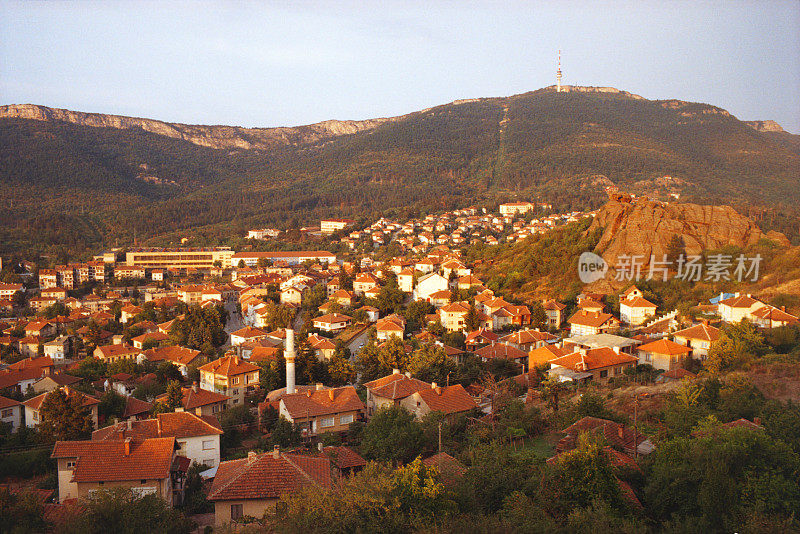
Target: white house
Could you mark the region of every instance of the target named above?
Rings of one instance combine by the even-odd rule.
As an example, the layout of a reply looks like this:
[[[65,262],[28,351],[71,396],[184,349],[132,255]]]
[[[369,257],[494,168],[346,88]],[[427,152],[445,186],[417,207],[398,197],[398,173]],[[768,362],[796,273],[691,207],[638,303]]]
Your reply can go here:
[[[412,295],[414,300],[424,300],[429,301],[433,293],[449,289],[449,282],[447,278],[435,273],[430,273],[417,279],[417,285],[414,289]]]
[[[22,424],[23,420],[22,416],[23,410],[22,404],[18,401],[0,396],[0,420],[2,423],[9,424],[11,428],[11,432],[16,432]]]

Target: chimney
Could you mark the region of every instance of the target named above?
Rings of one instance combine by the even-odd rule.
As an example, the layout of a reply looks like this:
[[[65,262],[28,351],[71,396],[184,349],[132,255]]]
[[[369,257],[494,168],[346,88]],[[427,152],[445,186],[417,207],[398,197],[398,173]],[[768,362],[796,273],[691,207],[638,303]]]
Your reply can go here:
[[[317,391],[323,390],[324,388],[323,384],[321,383],[316,383],[315,387]]]
[[[295,383],[295,348],[294,329],[285,329],[286,337],[286,349],[284,354],[286,365],[286,394],[292,394],[296,392]]]
[[[318,442],[317,445],[318,451],[322,452],[324,448],[324,447],[322,442]]]
[[[129,437],[124,440],[124,456],[130,456],[130,452],[131,438]]]
[[[405,375],[407,378],[411,378],[411,372],[408,372],[408,370],[405,374]]]
[[[247,458],[247,462],[248,464],[255,460],[257,457],[257,453],[253,451],[249,451],[248,454]]]
[[[279,459],[280,457],[280,450],[279,445],[275,445],[273,449],[273,453],[272,454],[274,459]]]
[[[785,305],[782,305],[780,308],[781,311],[784,312],[785,312]]]
[[[581,364],[581,371],[582,371],[586,372],[587,368],[585,361],[586,349],[582,348],[578,350],[580,351],[579,352],[581,360],[580,366]]]
[[[621,440],[624,436],[624,429],[622,425],[621,424],[618,428],[618,435]]]
[[[182,412],[184,412],[184,408],[182,407],[176,407],[174,411],[177,413]]]
[[[434,389],[436,389],[438,385],[436,382],[432,382],[431,384],[431,388]]]
[[[334,389],[330,389],[329,391],[328,389],[328,395],[330,400],[333,401],[335,397],[335,391]]]
[[[394,368],[392,374],[394,375],[401,374],[399,369]]]
[[[615,346],[614,345],[613,350],[616,354],[619,354],[620,352],[620,348],[619,346]]]
[[[195,381],[192,385],[192,391],[196,393],[199,389],[199,383]]]
[[[130,431],[132,430],[132,419],[129,418],[126,423],[127,423],[127,430]]]
[[[704,326],[708,326],[709,322],[708,323],[708,319],[704,318],[701,321]]]

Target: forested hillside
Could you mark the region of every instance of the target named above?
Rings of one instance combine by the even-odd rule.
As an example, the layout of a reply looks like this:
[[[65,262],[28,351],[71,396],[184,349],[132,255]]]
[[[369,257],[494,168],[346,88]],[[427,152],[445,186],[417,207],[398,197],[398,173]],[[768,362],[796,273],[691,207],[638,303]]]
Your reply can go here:
[[[622,93],[556,93],[549,88],[526,94],[443,105],[395,119],[361,131],[264,150],[214,149],[134,128],[91,127],[61,122],[0,117],[0,252],[27,249],[45,251],[55,246],[77,250],[180,232],[189,235],[202,233],[209,242],[260,224],[285,228],[312,223],[322,216],[379,214],[388,209],[439,209],[514,198],[541,198],[560,208],[599,206],[604,199],[602,188],[613,183],[621,188],[658,197],[678,192],[683,199],[714,203],[735,203],[766,207],[790,214],[800,205],[800,157],[792,147],[791,133],[777,140],[772,132],[759,132],[715,106],[674,101],[650,101]]]

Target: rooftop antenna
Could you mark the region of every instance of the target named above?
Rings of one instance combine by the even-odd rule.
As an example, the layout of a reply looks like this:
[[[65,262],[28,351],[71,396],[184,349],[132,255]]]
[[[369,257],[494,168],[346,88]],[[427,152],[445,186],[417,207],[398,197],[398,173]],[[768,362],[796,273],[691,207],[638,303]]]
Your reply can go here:
[[[562,92],[562,87],[561,82],[562,78],[561,63],[561,50],[559,50],[558,53],[558,66],[556,76],[557,74],[557,92]]]

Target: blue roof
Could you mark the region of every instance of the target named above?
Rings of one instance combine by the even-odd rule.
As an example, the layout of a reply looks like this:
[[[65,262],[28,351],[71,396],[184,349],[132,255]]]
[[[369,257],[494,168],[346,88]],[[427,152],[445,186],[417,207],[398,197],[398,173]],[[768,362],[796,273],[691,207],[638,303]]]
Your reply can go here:
[[[736,295],[733,293],[723,293],[720,297],[720,294],[713,298],[709,299],[709,301],[713,304],[717,304],[722,300],[732,298]]]

